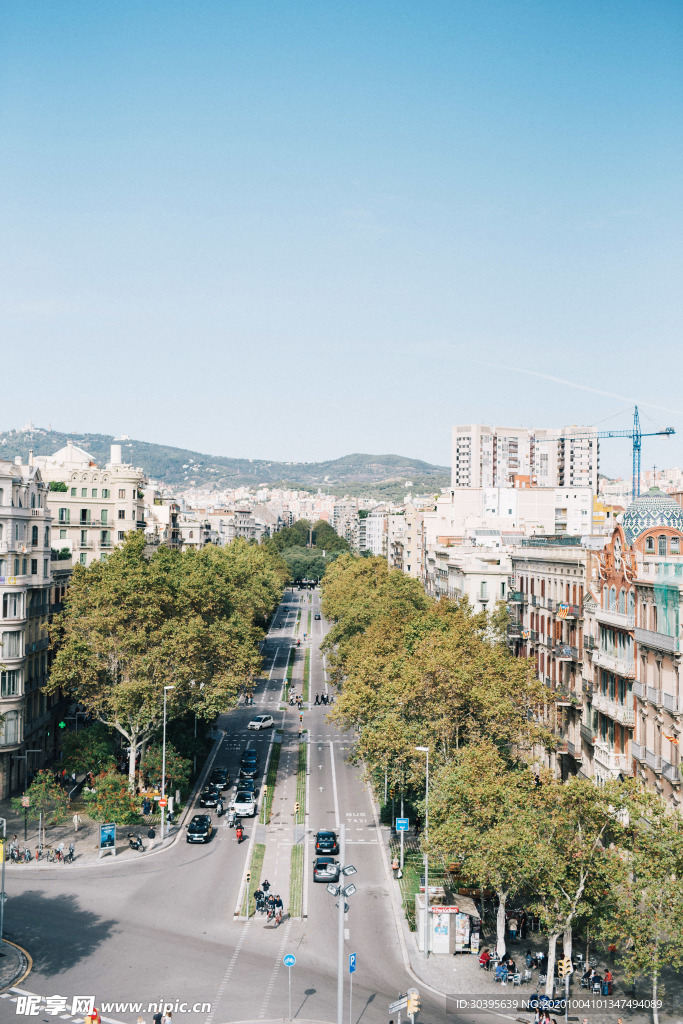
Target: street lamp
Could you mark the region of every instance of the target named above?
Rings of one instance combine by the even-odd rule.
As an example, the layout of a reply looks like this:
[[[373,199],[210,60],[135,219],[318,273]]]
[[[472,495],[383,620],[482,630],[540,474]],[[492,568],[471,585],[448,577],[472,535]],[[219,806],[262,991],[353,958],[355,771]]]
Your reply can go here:
[[[429,748],[422,746],[416,746],[414,750],[426,753],[426,786],[425,809],[425,851],[424,856],[425,878],[425,901],[424,906],[425,910],[424,933],[424,957],[428,960],[429,952],[429,890],[428,867],[428,826],[429,822],[428,811],[429,789]]]
[[[6,899],[5,884],[5,865],[6,853],[5,849],[6,843],[6,818],[0,818],[2,825],[2,842],[1,846],[2,852],[1,887],[0,898],[0,951],[4,941],[3,935],[4,933],[4,904]]]
[[[163,722],[162,762],[162,772],[161,795],[161,799],[165,801],[165,778],[166,756],[166,719],[167,691],[174,688],[174,685],[169,685],[164,687]],[[161,840],[163,841],[165,833],[165,826],[166,810],[164,801],[161,808]]]
[[[337,1024],[344,1024],[343,1015],[344,967],[343,963],[344,953],[344,915],[348,908],[345,899],[356,893],[356,886],[352,883],[346,886],[341,883],[341,875],[347,877],[358,872],[354,865],[345,865],[340,867],[340,884],[329,883],[327,887],[328,892],[339,899],[337,906],[339,910],[338,919],[337,1008]],[[342,864],[345,856],[345,825],[340,825],[339,837],[340,855],[340,864]]]

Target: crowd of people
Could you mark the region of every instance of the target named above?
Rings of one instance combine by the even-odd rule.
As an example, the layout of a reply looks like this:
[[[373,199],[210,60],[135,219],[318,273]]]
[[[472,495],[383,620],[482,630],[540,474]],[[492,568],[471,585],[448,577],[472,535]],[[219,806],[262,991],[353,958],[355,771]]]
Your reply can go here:
[[[266,914],[268,920],[275,920],[276,926],[281,923],[284,909],[282,900],[279,894],[274,894],[270,892],[270,884],[267,879],[261,882],[261,886],[254,891],[254,897],[256,909],[260,914]]]

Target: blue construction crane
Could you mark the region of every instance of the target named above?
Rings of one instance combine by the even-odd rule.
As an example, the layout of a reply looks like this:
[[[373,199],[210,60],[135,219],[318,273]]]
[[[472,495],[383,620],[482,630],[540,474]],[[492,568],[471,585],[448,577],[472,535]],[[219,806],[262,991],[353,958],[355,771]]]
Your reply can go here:
[[[642,433],[640,425],[638,406],[634,407],[634,421],[632,430],[592,431],[581,431],[574,434],[562,434],[555,438],[545,438],[536,440],[535,443],[541,443],[545,441],[566,439],[570,440],[586,438],[591,439],[606,439],[623,437],[632,438],[632,470],[633,474],[632,487],[632,499],[636,498],[640,493],[641,458],[642,438],[649,436],[672,436],[675,432],[674,428],[670,427],[655,431]]]

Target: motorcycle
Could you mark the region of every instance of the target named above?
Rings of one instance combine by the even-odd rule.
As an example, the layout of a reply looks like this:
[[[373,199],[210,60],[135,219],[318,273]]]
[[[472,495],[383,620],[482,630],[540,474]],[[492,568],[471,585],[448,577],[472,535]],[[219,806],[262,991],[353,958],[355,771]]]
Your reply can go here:
[[[143,852],[144,848],[142,841],[139,835],[132,833],[128,833],[127,836],[129,840],[129,845],[131,849]]]
[[[243,838],[243,828],[241,824],[236,824],[235,827],[236,837],[239,845]]]
[[[227,822],[229,827],[231,828],[235,827],[236,821],[236,814],[233,808],[228,811]]]

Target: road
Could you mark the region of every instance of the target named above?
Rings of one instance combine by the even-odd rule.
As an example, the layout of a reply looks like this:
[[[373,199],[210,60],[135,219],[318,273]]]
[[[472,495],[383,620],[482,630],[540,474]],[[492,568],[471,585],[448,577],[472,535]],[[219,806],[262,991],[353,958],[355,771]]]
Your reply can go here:
[[[347,825],[347,860],[357,868],[357,892],[349,901],[345,938],[345,965],[350,951],[358,954],[351,1016],[347,1000],[344,1015],[353,1024],[386,1024],[388,1004],[413,983],[403,966],[371,804],[360,770],[346,760],[353,740],[327,722],[328,708],[313,706],[303,712],[310,743],[304,906],[309,916],[285,921],[277,929],[259,917],[241,921],[234,914],[256,825],[245,821],[246,841],[239,846],[225,819],[219,819],[213,840],[205,846],[188,845],[181,839],[170,849],[129,863],[105,861],[86,867],[58,867],[25,875],[13,871],[7,883],[6,934],[32,953],[35,967],[23,987],[44,996],[96,995],[96,1004],[141,1002],[144,1020],[150,1021],[149,1003],[166,1001],[211,1007],[173,1015],[178,1024],[213,1024],[287,1016],[287,972],[281,956],[292,952],[298,960],[292,971],[293,1014],[309,1020],[336,1020],[337,914],[325,886],[312,883],[313,833],[319,828]],[[298,731],[298,709],[280,705],[283,680],[301,609],[298,636],[307,631],[308,613],[319,610],[319,595],[300,592],[287,593],[264,643],[264,679],[255,690],[255,708],[241,706],[219,720],[226,734],[215,760],[236,778],[241,750],[249,743],[260,749],[262,765],[272,737],[270,732],[247,732],[246,725],[254,713],[271,712],[289,739]],[[280,764],[273,817],[281,835],[276,884],[285,890],[292,831],[287,806],[277,810],[277,794],[284,787],[293,794],[296,758]],[[311,649],[311,696],[326,689],[319,645],[327,625],[312,618],[313,630],[305,642]],[[422,1020],[445,1020],[445,1010],[424,992]],[[111,1008],[106,1016],[125,1023],[137,1021],[138,1011]],[[274,857],[269,834],[266,857]]]

